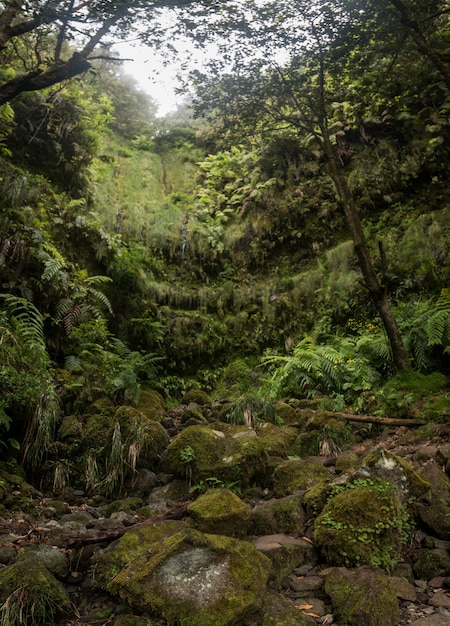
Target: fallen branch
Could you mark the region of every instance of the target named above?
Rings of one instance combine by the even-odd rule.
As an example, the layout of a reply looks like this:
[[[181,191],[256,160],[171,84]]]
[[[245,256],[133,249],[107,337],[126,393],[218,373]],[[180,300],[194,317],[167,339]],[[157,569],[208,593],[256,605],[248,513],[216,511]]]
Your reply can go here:
[[[395,426],[418,426],[425,425],[427,421],[411,418],[399,418],[381,417],[370,415],[360,415],[343,412],[321,411],[313,411],[313,412],[324,416],[330,418],[344,419],[350,421]]]
[[[162,514],[149,518],[139,523],[126,527],[102,531],[98,530],[89,530],[85,532],[69,535],[66,538],[66,543],[65,547],[70,548],[97,543],[110,542],[121,537],[130,530],[153,524],[157,522],[168,520],[180,520],[186,515],[188,503],[183,503]]]

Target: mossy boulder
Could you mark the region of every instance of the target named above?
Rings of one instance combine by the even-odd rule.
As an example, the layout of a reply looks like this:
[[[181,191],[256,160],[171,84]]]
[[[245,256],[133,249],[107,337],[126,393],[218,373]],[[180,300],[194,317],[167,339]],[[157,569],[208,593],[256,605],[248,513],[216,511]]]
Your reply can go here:
[[[71,444],[78,443],[83,439],[84,431],[84,427],[82,421],[78,417],[74,415],[70,415],[63,418],[59,427],[57,435],[58,440],[64,442],[70,442]]]
[[[225,482],[238,482],[242,488],[248,486],[252,481],[256,481],[266,474],[268,459],[268,454],[264,442],[255,431],[246,427],[223,425],[223,430],[218,430],[219,424],[214,424],[215,428],[211,426],[195,425],[188,426],[175,437],[167,448],[167,458],[165,464],[165,469],[176,476],[188,478],[194,485],[205,479],[214,477]]]
[[[334,568],[325,579],[325,590],[331,599],[334,613],[340,624],[348,626],[398,626],[400,619],[398,602],[394,588],[385,574],[379,570],[373,570],[365,567],[361,567],[354,571],[350,571],[345,568]]]
[[[329,565],[354,567],[366,565],[390,570],[401,555],[401,549],[408,537],[409,525],[409,517],[405,508],[401,504],[394,487],[389,483],[379,480],[350,484],[342,491],[330,499],[319,516],[315,519],[314,542]]]
[[[160,422],[163,418],[165,414],[165,402],[163,397],[157,391],[151,390],[141,390],[140,396],[136,406],[137,410],[143,413],[152,421]]]
[[[185,424],[191,425],[197,423],[199,424],[208,422],[201,412],[199,406],[191,404],[183,410],[180,416],[180,423]]]
[[[296,455],[298,451],[297,446],[298,432],[296,428],[285,426],[280,426],[267,422],[261,425],[258,429],[258,434],[263,441],[266,448],[270,455],[278,456],[284,458]]]
[[[293,495],[282,498],[270,500],[256,505],[253,510],[251,516],[251,529],[253,535],[265,535],[281,533],[301,533],[305,522],[305,512],[302,506],[302,498],[296,495]]]
[[[360,465],[362,467],[370,472],[371,477],[377,477],[393,485],[401,502],[405,503],[413,497],[417,499],[421,498],[429,491],[431,486],[429,482],[416,472],[411,464],[404,459],[382,448],[378,448],[364,457]]]
[[[181,400],[181,404],[189,405],[190,403],[194,403],[201,406],[208,405],[209,407],[212,403],[211,399],[208,394],[204,391],[199,389],[194,389],[187,391],[184,395]]]
[[[357,454],[351,451],[347,451],[338,455],[335,465],[335,470],[337,474],[347,473],[352,470],[357,466],[359,462],[359,458]]]
[[[251,515],[251,508],[236,495],[226,488],[221,489],[210,489],[206,493],[201,495],[193,502],[188,507],[188,514],[193,519],[197,529],[203,532],[243,538],[248,534]]]
[[[450,505],[450,477],[438,467],[435,463],[431,461],[422,466],[418,472],[421,478],[430,485],[430,490],[428,496],[428,501],[433,504],[437,504]]]
[[[416,512],[421,522],[430,533],[434,536],[444,540],[450,540],[450,507],[438,503],[427,506],[421,506],[416,508]]]
[[[56,624],[59,616],[70,609],[70,601],[68,595],[61,583],[57,581],[45,566],[34,558],[24,560],[0,569],[0,606],[3,605],[2,618],[6,616],[8,610],[9,621],[4,622],[12,625],[25,623],[36,624]]]
[[[107,591],[139,612],[151,612],[181,626],[227,626],[231,624],[249,625],[261,622],[265,592],[270,569],[270,561],[249,543],[228,537],[202,533],[193,529],[186,528],[161,536],[162,527],[146,529],[145,540],[141,535],[139,551],[135,542],[139,539],[139,530],[134,533],[131,553],[121,545],[127,535],[96,557],[96,570],[109,571],[107,577],[103,576],[103,583]],[[113,554],[117,551],[121,555],[119,559]]]
[[[329,499],[332,492],[332,485],[327,482],[318,482],[305,493],[302,500],[304,509],[309,517],[315,517],[320,514]]]
[[[264,603],[264,614],[261,626],[303,626],[307,623],[305,615],[291,603],[286,600],[283,596],[271,590],[266,595]]]
[[[287,425],[292,424],[298,423],[299,419],[297,412],[292,406],[285,402],[281,401],[274,404],[275,415],[282,423]]]
[[[88,417],[85,424],[84,437],[81,445],[84,450],[102,450],[104,447],[109,437],[108,433],[110,431],[112,420],[111,416],[99,413],[97,413]]]
[[[277,497],[283,497],[294,493],[295,491],[308,489],[317,483],[329,479],[331,475],[328,469],[318,462],[303,460],[287,460],[278,465],[274,470],[272,478],[274,492]]]
[[[192,425],[187,427],[174,437],[167,449],[166,470],[180,478],[188,477],[194,484],[205,478],[215,475],[214,469],[218,462],[225,454],[225,437],[224,433],[214,430],[208,426],[198,425]]]
[[[142,412],[130,406],[121,406],[117,410],[114,416],[109,433],[110,440],[112,443],[112,438],[116,429],[119,425],[125,454],[129,459],[132,454],[132,449],[135,448],[138,454],[137,463],[140,466],[152,466],[169,443],[169,438],[164,428],[158,423],[150,419]]]
[[[414,574],[417,579],[426,580],[430,580],[437,577],[450,575],[450,556],[447,550],[439,548],[428,550],[420,550],[413,565]]]

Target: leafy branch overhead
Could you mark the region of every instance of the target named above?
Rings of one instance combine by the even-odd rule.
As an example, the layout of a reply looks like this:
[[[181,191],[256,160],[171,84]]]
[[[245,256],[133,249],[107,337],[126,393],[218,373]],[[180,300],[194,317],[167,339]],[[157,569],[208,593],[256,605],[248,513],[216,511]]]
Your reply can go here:
[[[138,28],[137,36],[143,38],[147,45],[161,47],[169,37],[167,30],[178,31],[183,30],[183,16],[189,13],[191,7],[198,12],[199,6],[205,8],[210,4],[207,0],[200,2],[177,0],[167,0],[163,2],[139,0],[128,2],[117,0],[72,1],[68,3],[62,0],[44,3],[35,0],[28,2],[10,0],[2,4],[0,15],[0,56],[3,66],[13,67],[13,75],[4,76],[0,89],[0,105],[5,104],[24,92],[41,90],[83,73],[90,69],[95,58],[107,58],[111,60],[120,60],[108,50],[111,45],[129,37],[132,31]],[[28,58],[26,63],[17,64],[17,51],[24,47],[33,53],[32,59]],[[162,17],[166,10],[175,12],[178,18],[170,27]]]

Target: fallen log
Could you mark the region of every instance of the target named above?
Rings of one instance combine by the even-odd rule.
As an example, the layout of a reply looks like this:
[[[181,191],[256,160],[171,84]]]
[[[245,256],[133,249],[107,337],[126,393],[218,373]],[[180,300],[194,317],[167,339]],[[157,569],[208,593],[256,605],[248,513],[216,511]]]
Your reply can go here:
[[[180,520],[186,515],[187,511],[188,503],[186,502],[169,509],[166,513],[155,516],[138,523],[126,527],[101,531],[102,530],[89,530],[80,533],[68,535],[66,538],[65,547],[68,548],[80,547],[84,545],[114,541],[122,536],[130,530],[153,524],[161,521],[170,520]]]
[[[370,415],[361,415],[344,412],[322,411],[317,411],[317,414],[323,415],[328,418],[344,419],[350,421],[385,425],[392,426],[417,426],[426,425],[426,421],[413,418],[398,418],[382,417]]]

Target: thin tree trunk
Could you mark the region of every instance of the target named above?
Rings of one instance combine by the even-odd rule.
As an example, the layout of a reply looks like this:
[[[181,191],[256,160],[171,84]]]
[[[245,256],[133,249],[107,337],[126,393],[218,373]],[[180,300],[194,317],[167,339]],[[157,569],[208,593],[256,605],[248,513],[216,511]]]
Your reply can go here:
[[[374,268],[370,252],[355,202],[337,157],[336,152],[329,138],[327,126],[323,124],[322,133],[323,149],[328,159],[330,174],[341,202],[353,241],[363,278],[363,283],[369,292],[382,321],[391,347],[394,363],[397,369],[406,369],[411,367],[410,360],[402,339],[396,320],[392,312],[386,289],[381,285]]]

